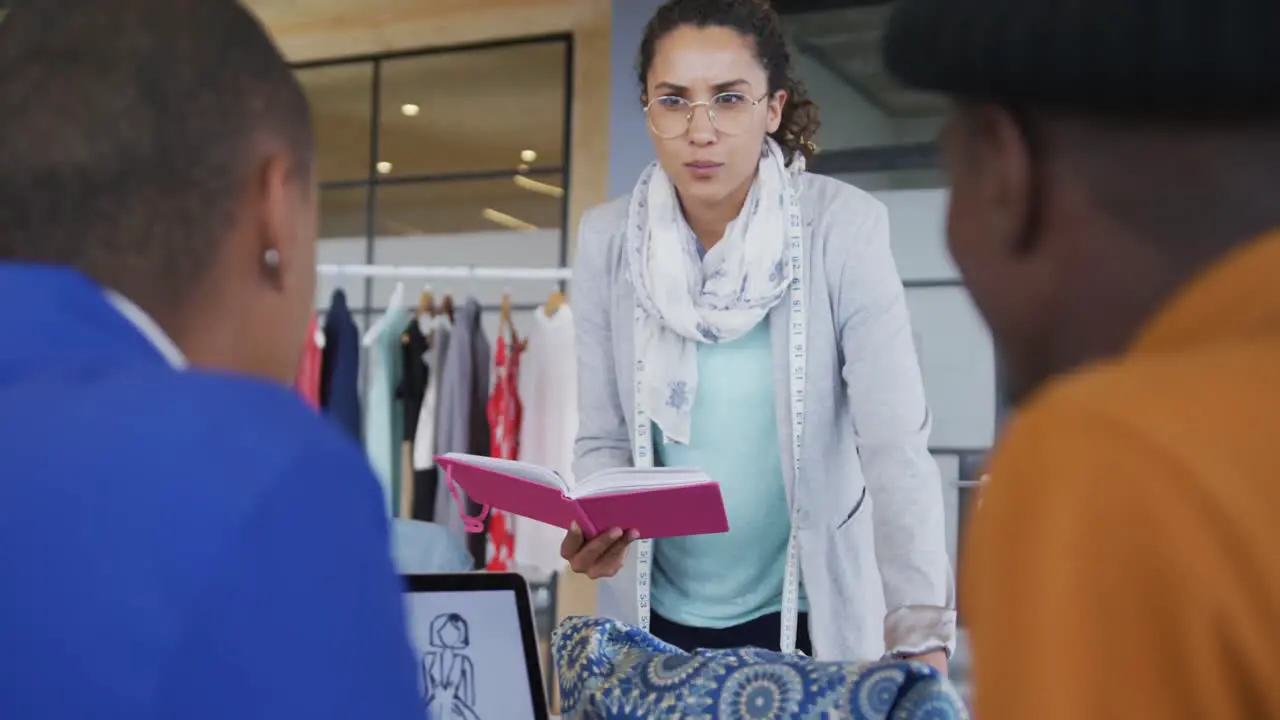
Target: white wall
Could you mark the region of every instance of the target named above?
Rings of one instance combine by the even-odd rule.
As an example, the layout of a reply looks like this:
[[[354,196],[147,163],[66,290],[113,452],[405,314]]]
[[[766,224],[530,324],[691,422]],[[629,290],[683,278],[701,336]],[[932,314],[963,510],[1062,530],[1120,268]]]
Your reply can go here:
[[[609,126],[610,148],[607,196],[614,197],[628,193],[644,168],[656,158],[649,136],[645,119],[639,101],[640,91],[636,70],[636,62],[644,28],[651,16],[661,4],[663,0],[612,0],[611,89]]]
[[[965,289],[957,284],[959,276],[945,245],[945,217],[947,197],[946,190],[888,190],[873,193],[888,206],[893,252],[904,286],[919,351],[926,394],[933,416],[931,446],[941,449],[978,450],[992,446],[996,430],[996,364],[994,348],[988,329]],[[942,468],[948,513],[949,543],[954,560],[958,546],[958,491],[951,483],[960,478],[955,455],[940,452],[936,454]]]

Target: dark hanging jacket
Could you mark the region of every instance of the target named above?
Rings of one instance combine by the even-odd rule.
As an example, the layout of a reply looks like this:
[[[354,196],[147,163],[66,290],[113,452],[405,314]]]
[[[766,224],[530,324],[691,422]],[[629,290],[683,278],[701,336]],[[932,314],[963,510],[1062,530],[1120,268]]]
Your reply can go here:
[[[321,379],[321,404],[325,412],[335,420],[344,431],[357,442],[361,442],[361,412],[358,387],[359,373],[360,339],[358,330],[348,306],[345,293],[340,289],[333,292],[324,325],[325,345],[323,352]]]

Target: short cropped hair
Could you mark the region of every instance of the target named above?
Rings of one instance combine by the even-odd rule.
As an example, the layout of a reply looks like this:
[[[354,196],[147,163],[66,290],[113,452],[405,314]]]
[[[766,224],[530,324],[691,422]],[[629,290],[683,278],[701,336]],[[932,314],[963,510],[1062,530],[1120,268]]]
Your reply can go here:
[[[254,144],[271,135],[283,142],[309,176],[313,143],[309,105],[292,71],[257,19],[236,0],[18,0],[0,23],[0,247],[0,260],[68,265],[125,294],[143,294],[155,302],[180,303],[208,269],[235,220],[236,209],[252,179],[250,165]]]

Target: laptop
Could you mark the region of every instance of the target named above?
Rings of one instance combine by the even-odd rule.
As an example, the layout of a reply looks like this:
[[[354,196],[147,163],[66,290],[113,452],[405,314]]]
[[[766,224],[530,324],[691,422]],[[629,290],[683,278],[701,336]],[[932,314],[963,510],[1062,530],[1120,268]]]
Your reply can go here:
[[[514,573],[471,572],[454,574],[404,575],[408,625],[418,671],[419,687],[426,717],[436,720],[549,720],[529,588],[522,576]]]

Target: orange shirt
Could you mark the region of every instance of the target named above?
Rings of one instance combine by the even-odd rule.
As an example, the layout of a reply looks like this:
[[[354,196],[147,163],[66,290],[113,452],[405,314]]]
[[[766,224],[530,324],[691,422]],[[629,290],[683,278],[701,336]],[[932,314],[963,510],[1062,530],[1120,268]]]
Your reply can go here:
[[[1020,409],[999,443],[968,541],[962,591],[973,644],[978,720],[1068,720],[1174,718],[1280,718],[1280,236],[1278,232],[1238,251],[1196,279],[1162,310],[1123,357],[1079,371],[1055,382]]]

